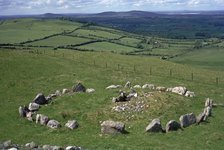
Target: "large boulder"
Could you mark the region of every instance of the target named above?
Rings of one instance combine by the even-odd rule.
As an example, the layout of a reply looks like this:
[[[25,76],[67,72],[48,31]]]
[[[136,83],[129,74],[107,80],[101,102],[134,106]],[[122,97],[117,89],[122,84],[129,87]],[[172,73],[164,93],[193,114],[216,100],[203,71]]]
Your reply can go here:
[[[176,131],[181,128],[181,126],[178,122],[174,120],[170,120],[166,125],[166,132],[172,131]]]
[[[176,87],[172,88],[172,92],[175,93],[179,94],[180,95],[185,95],[185,94],[187,91],[186,87],[184,87],[178,86],[180,87]]]
[[[40,123],[42,125],[47,125],[47,124],[49,120],[50,119],[46,116],[41,114],[37,114],[36,117],[36,123]]]
[[[125,124],[121,122],[117,122],[108,120],[109,121],[104,121],[101,125],[101,132],[105,134],[111,134],[124,133],[125,131]]]
[[[130,88],[131,86],[131,82],[129,80],[125,85],[124,87],[126,88]]]
[[[86,87],[80,83],[78,83],[78,84],[73,86],[72,90],[74,91],[72,92],[86,92]]]
[[[31,111],[38,111],[40,107],[40,105],[36,103],[30,103],[28,109]]]
[[[206,107],[210,106],[212,109],[213,104],[213,100],[209,98],[206,98],[205,104],[205,108]]]
[[[108,89],[113,89],[122,88],[122,86],[120,85],[111,85],[105,88]]]
[[[67,127],[71,129],[79,128],[78,127],[78,122],[75,120],[70,120],[64,125]]]
[[[184,128],[196,123],[196,116],[192,113],[188,114],[183,115],[179,118],[181,126],[182,127]]]
[[[37,104],[42,105],[47,104],[48,101],[47,101],[45,97],[42,93],[40,93],[38,94],[37,95],[34,99],[33,102]]]
[[[60,124],[58,121],[54,120],[50,120],[49,122],[48,120],[47,126],[53,129],[56,129],[62,126]]]
[[[185,94],[186,97],[195,97],[195,93],[190,91],[187,91]]]
[[[162,132],[163,131],[161,123],[159,119],[153,119],[146,128],[146,132]]]
[[[153,84],[146,84],[142,86],[142,89],[155,89],[155,85]]]

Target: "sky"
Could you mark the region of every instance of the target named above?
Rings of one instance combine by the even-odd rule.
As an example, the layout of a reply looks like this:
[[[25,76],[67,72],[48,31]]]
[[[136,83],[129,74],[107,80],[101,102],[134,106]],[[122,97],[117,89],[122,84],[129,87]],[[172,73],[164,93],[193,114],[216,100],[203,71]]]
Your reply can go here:
[[[192,10],[224,10],[224,0],[0,0],[0,15],[12,15],[33,14],[56,13],[95,13],[107,11],[127,11],[131,10],[154,11],[169,11]]]

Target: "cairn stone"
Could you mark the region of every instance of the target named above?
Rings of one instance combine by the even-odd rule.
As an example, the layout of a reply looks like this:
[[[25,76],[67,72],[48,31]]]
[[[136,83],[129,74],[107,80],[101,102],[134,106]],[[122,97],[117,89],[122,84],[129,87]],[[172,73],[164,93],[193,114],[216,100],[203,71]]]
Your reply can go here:
[[[124,133],[125,129],[125,124],[121,122],[117,122],[108,120],[109,121],[104,121],[101,125],[101,132],[105,134],[111,134]]]
[[[166,132],[175,131],[176,131],[181,128],[181,126],[178,122],[174,120],[170,120],[166,125]]]
[[[24,107],[20,106],[19,109],[19,113],[20,117],[26,117],[26,114],[27,112]]]
[[[200,113],[196,118],[196,123],[199,124],[204,121],[206,121],[207,118],[204,112]]]
[[[185,95],[185,94],[187,91],[186,87],[182,87],[180,86],[178,87],[174,87],[172,90],[172,92],[180,95]]]
[[[212,114],[212,108],[209,106],[207,106],[204,110],[204,112],[206,117],[210,117]]]
[[[50,120],[49,122],[48,120],[47,126],[53,129],[57,129],[62,126],[60,124],[58,121],[54,120]]]
[[[40,107],[40,105],[36,103],[30,103],[28,109],[31,111],[38,111]]]
[[[207,98],[205,102],[205,107],[206,107],[210,106],[212,109],[213,104],[213,100],[209,98]]]
[[[73,130],[73,129],[78,128],[78,122],[75,120],[70,120],[64,125],[67,127]]]
[[[126,88],[130,88],[131,86],[131,82],[129,80],[125,85],[124,87]]]
[[[47,104],[47,101],[45,97],[42,93],[41,93],[37,94],[38,95],[34,98],[33,102],[37,104],[42,105]]]
[[[186,114],[181,116],[179,120],[180,120],[181,127],[184,128],[189,126],[195,123],[196,123],[196,116],[192,113],[188,114]]]
[[[86,92],[86,90],[85,86],[80,83],[76,84],[78,85],[73,86],[72,90],[73,88],[73,92]]]
[[[146,132],[162,132],[163,131],[161,123],[159,119],[153,119],[150,123],[146,128]]]
[[[49,120],[50,119],[46,116],[41,114],[37,114],[36,117],[36,123],[40,123],[42,125],[47,125],[47,124]]]

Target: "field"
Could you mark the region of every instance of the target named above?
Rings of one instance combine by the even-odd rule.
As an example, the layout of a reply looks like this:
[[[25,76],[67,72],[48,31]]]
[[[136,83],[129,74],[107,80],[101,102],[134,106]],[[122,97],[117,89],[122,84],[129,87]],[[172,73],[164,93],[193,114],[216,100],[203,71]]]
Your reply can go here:
[[[154,37],[149,37],[130,34],[122,31],[101,27],[58,20],[44,21],[48,24],[55,22],[53,26],[58,26],[54,32],[43,32],[43,35],[35,37],[35,33],[29,31],[26,37],[22,38],[18,36],[12,37],[8,37],[6,32],[0,35],[0,43],[11,43],[11,45],[1,45],[0,54],[0,98],[1,102],[0,107],[0,141],[11,139],[14,143],[23,144],[33,141],[41,145],[45,144],[66,146],[67,145],[75,145],[90,149],[120,149],[118,150],[137,149],[145,150],[152,149],[180,149],[184,150],[197,149],[221,149],[224,145],[224,132],[223,107],[217,107],[213,109],[213,115],[208,121],[198,125],[194,125],[176,132],[154,134],[145,132],[145,128],[153,118],[160,118],[164,128],[168,121],[173,119],[178,120],[181,115],[192,112],[198,114],[203,110],[205,98],[210,97],[217,103],[223,103],[224,93],[223,95],[224,84],[223,51],[221,47],[215,47],[223,41],[214,42],[208,39],[209,44],[198,49],[192,48],[196,45],[194,40],[177,40]],[[145,112],[124,112],[120,113],[112,111],[112,108],[115,104],[110,100],[118,95],[119,89],[113,90],[104,89],[111,84],[119,84],[124,85],[128,80],[134,85],[139,84],[152,83],[158,86],[172,87],[177,86],[185,86],[190,90],[195,92],[196,97],[192,98],[183,97],[176,94],[159,92],[147,90],[138,90],[139,94],[146,92],[154,92],[154,96],[145,100],[150,106]],[[46,95],[65,88],[70,88],[78,82],[82,82],[87,88],[93,88],[97,91],[90,94],[86,93],[70,94],[61,96],[47,106],[43,106],[38,113],[46,114],[51,118],[58,120],[63,126],[57,130],[53,130],[41,125],[30,122],[25,119],[19,117],[18,108],[21,105],[28,105],[38,93],[42,92]],[[100,122],[109,119],[125,122],[127,134],[119,135],[102,135],[100,131]],[[79,128],[74,130],[68,130],[64,125],[68,119],[76,119],[79,123]],[[16,26],[5,29],[7,26],[0,25],[0,30],[1,34],[5,30],[11,32]],[[91,31],[91,35],[85,34],[75,34],[84,30],[101,30],[102,32]],[[175,56],[169,61],[159,59],[158,57],[166,55]],[[105,31],[108,34],[115,34],[117,39],[111,39],[103,36]],[[138,53],[149,52],[158,56],[152,57],[147,56]],[[20,19],[19,22],[26,22],[27,20]],[[39,20],[32,20],[32,22],[42,22]],[[7,23],[14,22],[12,20],[4,22]],[[60,26],[65,23],[69,26]],[[127,55],[131,53],[136,56]],[[7,40],[2,37],[7,36]],[[46,35],[51,37],[44,38]],[[121,90],[129,90],[125,88]]]

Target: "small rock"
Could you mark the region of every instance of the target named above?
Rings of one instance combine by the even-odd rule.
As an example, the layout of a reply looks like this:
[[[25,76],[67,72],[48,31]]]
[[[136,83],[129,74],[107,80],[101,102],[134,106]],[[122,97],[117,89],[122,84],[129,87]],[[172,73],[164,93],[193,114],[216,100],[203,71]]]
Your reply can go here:
[[[64,125],[67,127],[71,129],[79,128],[78,127],[78,122],[75,120],[70,120]]]
[[[139,85],[136,85],[132,88],[138,89],[143,88]]]
[[[168,88],[164,87],[156,87],[156,89],[157,91],[166,92],[166,89]]]
[[[34,119],[33,116],[34,118],[33,114],[35,113],[31,112],[28,112],[26,115],[27,120],[32,121],[34,121]]]
[[[146,132],[162,132],[163,131],[161,123],[159,119],[153,119],[151,123],[146,127]]]
[[[82,150],[82,148],[80,147],[72,146],[68,146],[64,149],[67,150]]]
[[[56,129],[62,126],[60,124],[58,121],[54,120],[50,120],[49,122],[48,120],[47,126],[53,129]]]
[[[142,89],[152,89],[150,90],[155,89],[155,85],[153,84],[146,84],[142,86]]]
[[[181,116],[179,120],[180,120],[181,127],[183,127],[184,128],[189,126],[195,123],[196,123],[196,116],[192,113],[188,114],[186,114]]]
[[[169,88],[168,89],[167,87],[166,92],[172,92],[173,88],[171,87]]]
[[[25,144],[25,146],[31,149],[38,148],[38,145],[36,143],[32,142],[30,143]]]
[[[111,134],[124,133],[125,129],[125,124],[121,122],[117,122],[108,120],[109,121],[104,121],[101,125],[101,132],[105,134]]]
[[[8,141],[3,142],[3,147],[6,148],[6,149],[11,147],[12,145],[12,141],[10,140],[6,140]]]
[[[206,121],[206,117],[204,112],[200,113],[196,118],[196,123],[199,124],[204,121]]]
[[[172,131],[176,131],[181,128],[181,126],[177,121],[173,120],[169,121],[166,125],[166,132]]]
[[[209,106],[207,106],[204,110],[204,112],[206,117],[210,117],[212,114],[212,108]]]
[[[35,103],[30,103],[28,109],[31,111],[35,111],[39,110],[40,106],[39,104]]]
[[[62,94],[60,90],[56,90],[55,93],[56,96],[61,96]]]
[[[69,90],[67,89],[63,89],[62,91],[62,95],[63,94],[69,93]]]
[[[76,84],[78,85],[73,86],[72,90],[73,88],[73,92],[86,92],[86,88],[80,83]]]
[[[210,106],[212,109],[213,104],[213,100],[209,98],[207,98],[205,102],[205,107],[206,107]]]
[[[27,111],[23,108],[25,107],[20,106],[19,109],[19,113],[20,117],[26,117],[26,115]]]
[[[130,88],[131,86],[131,82],[129,80],[125,85],[124,87],[126,88]]]
[[[42,105],[47,104],[47,101],[45,97],[42,93],[41,93],[37,94],[38,95],[34,98],[33,102],[37,104]]]
[[[53,147],[49,145],[43,145],[42,149],[45,150],[53,150]]]
[[[95,89],[91,88],[85,90],[87,91],[85,92],[90,93],[94,93],[95,91]]]
[[[105,88],[108,89],[113,89],[122,88],[122,86],[120,85],[111,85]]]
[[[186,97],[195,97],[195,93],[190,91],[187,91],[185,94]]]
[[[185,95],[186,91],[187,91],[186,87],[182,87],[180,86],[178,87],[174,87],[172,90],[173,93],[176,93],[180,95]]]
[[[12,147],[14,148],[10,148],[7,150],[18,150],[18,148]]]
[[[41,125],[47,125],[47,124],[49,120],[50,119],[46,116],[41,114],[37,114],[36,117],[36,123],[39,123],[39,121]]]

